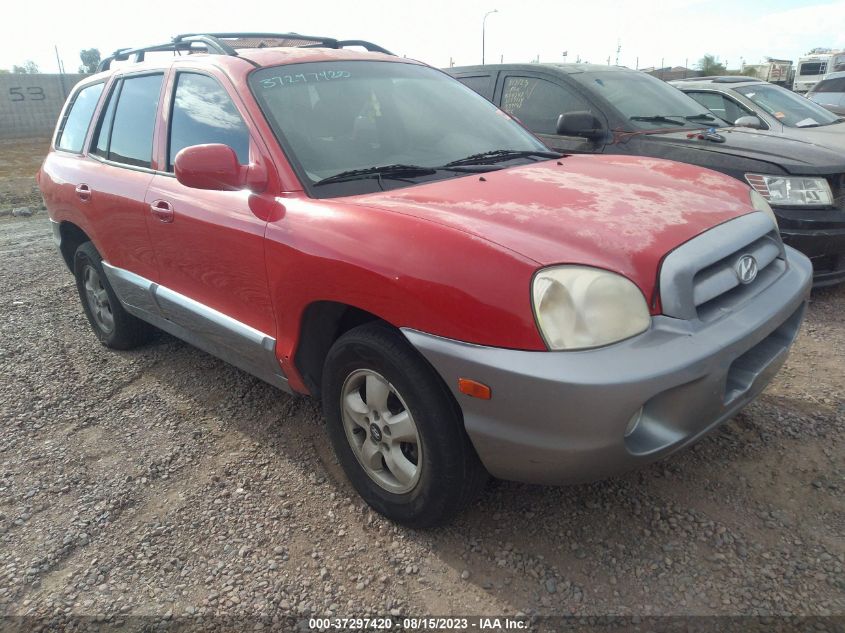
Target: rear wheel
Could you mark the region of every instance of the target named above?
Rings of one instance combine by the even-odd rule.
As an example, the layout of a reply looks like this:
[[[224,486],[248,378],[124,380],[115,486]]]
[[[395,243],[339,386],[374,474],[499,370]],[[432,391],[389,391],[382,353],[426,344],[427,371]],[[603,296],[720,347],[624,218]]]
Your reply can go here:
[[[414,527],[427,527],[444,522],[471,502],[484,485],[487,475],[466,434],[459,410],[441,379],[397,331],[382,324],[368,324],[354,329],[342,336],[329,351],[323,373],[323,406],[333,447],[343,469],[358,493],[376,510],[393,520]]]
[[[116,349],[130,349],[148,341],[155,330],[152,326],[130,314],[124,309],[109,283],[102,266],[102,258],[90,241],[80,245],[74,256],[74,271],[78,292],[87,318],[95,334],[103,345]]]

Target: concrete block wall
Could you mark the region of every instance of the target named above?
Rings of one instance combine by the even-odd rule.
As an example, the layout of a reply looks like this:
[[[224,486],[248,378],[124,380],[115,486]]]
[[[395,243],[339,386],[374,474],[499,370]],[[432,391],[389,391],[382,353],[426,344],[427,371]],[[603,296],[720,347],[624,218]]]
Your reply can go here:
[[[64,102],[76,83],[86,76],[81,74],[0,74],[0,139],[11,139],[33,137],[48,137],[52,135]]]

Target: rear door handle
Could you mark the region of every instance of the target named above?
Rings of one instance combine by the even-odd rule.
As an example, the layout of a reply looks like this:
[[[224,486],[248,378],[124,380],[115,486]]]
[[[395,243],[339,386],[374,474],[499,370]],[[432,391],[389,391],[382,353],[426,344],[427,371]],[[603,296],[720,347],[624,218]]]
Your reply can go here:
[[[78,185],[75,189],[77,196],[83,201],[89,201],[91,198],[92,192],[90,188],[87,184],[82,183]]]
[[[169,202],[162,200],[155,200],[149,205],[153,216],[163,223],[172,223],[174,219],[174,212],[172,206]]]

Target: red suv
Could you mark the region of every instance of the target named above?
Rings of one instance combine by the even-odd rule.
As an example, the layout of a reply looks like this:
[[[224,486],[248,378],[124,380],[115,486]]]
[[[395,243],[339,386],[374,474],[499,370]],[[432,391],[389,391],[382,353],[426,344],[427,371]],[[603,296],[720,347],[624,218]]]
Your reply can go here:
[[[376,510],[406,525],[425,526],[443,521],[471,500],[489,475],[540,484],[598,479],[667,454],[701,437],[759,394],[783,362],[801,322],[812,274],[808,259],[781,243],[771,208],[761,196],[733,178],[681,163],[637,157],[554,154],[513,119],[461,83],[424,64],[390,55],[375,45],[294,34],[183,35],[164,45],[121,51],[73,90],[38,178],[62,255],[74,274],[85,313],[97,337],[107,347],[125,349],[140,344],[158,327],[286,391],[321,397],[333,449],[354,487]],[[110,68],[115,59],[133,62]]]

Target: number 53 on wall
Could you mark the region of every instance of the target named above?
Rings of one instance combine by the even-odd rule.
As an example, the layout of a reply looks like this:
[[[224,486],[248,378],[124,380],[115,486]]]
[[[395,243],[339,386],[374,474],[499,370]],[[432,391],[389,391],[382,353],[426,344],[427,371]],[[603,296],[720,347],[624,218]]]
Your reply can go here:
[[[37,86],[32,86],[28,87],[10,87],[9,89],[10,101],[20,101],[31,100],[38,101],[46,99],[43,89]]]

